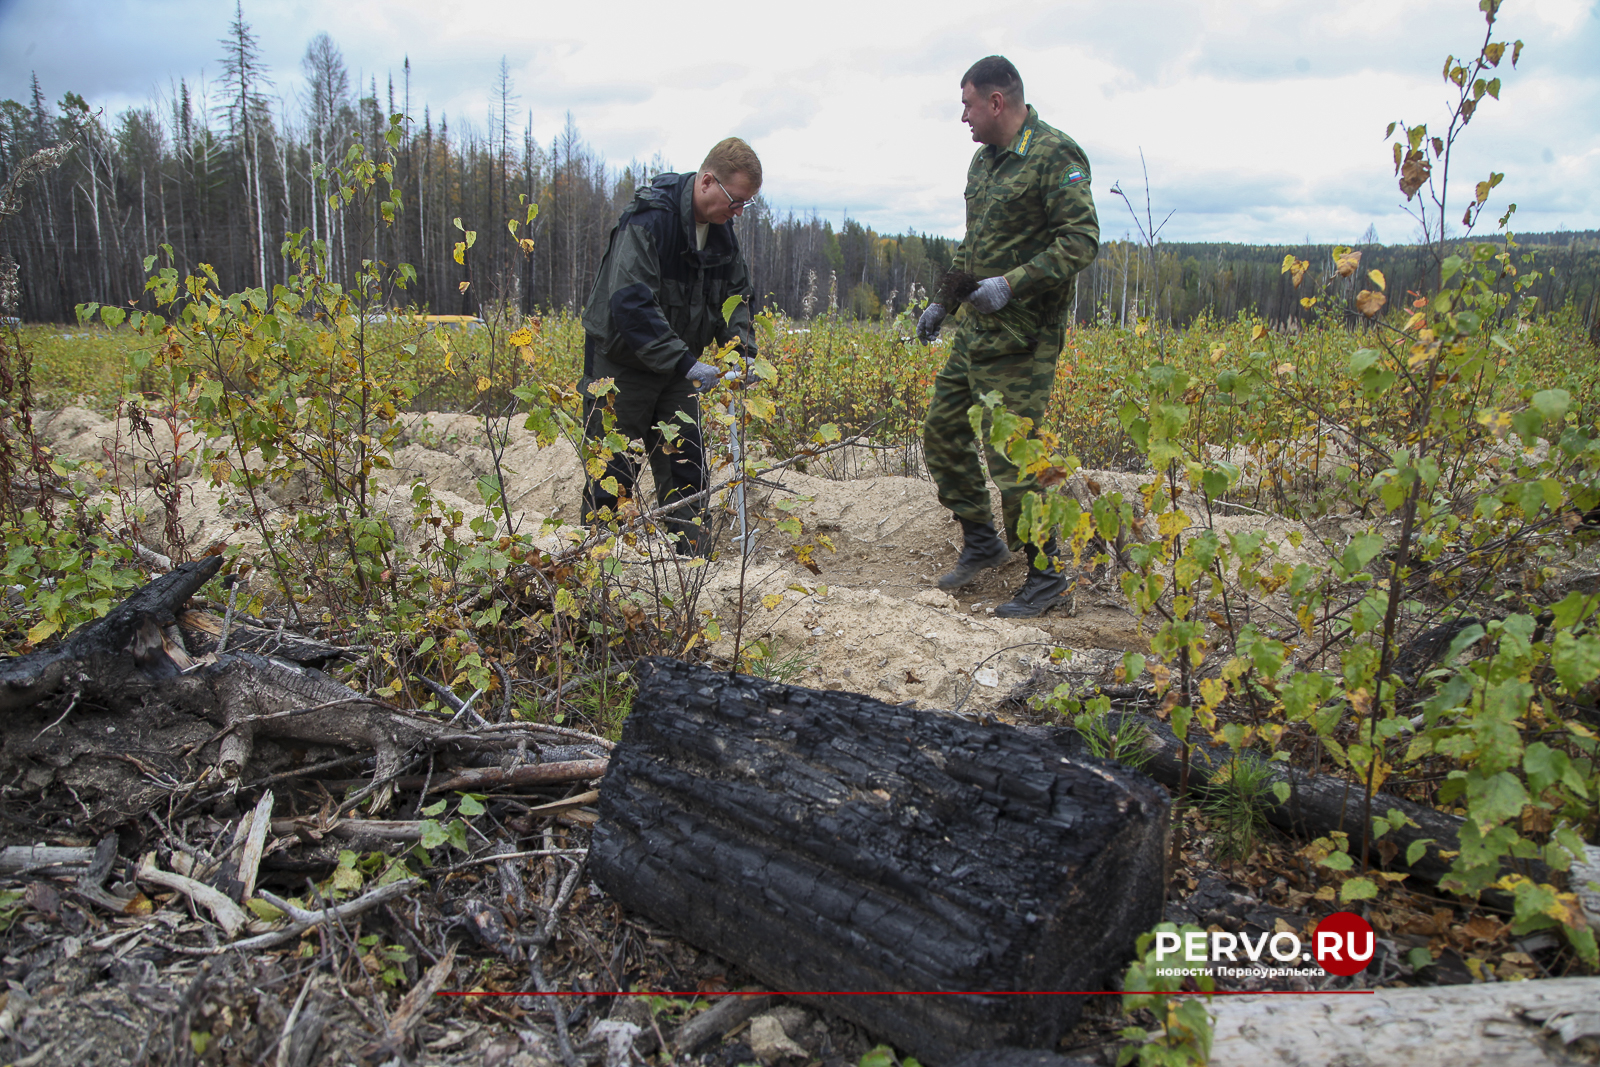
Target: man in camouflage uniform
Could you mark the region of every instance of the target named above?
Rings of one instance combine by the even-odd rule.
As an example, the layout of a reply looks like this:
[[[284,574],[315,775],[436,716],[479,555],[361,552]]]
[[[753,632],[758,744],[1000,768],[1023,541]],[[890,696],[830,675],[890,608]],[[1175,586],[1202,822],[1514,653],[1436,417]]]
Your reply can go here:
[[[708,344],[738,340],[748,368],[756,353],[751,315],[752,283],[731,222],[758,193],[763,175],[758,157],[743,140],[729,137],[713,148],[697,173],[660,175],[637,193],[611,234],[583,316],[585,334],[584,371],[578,387],[584,401],[586,435],[592,440],[602,437],[605,401],[589,391],[594,381],[612,379],[615,431],[645,446],[661,506],[706,489],[704,450],[699,424],[698,395],[716,384],[722,372],[699,359]],[[601,476],[586,480],[582,510],[584,522],[616,512],[622,499],[634,495],[638,463],[633,454],[616,451]],[[704,501],[670,512],[666,524],[681,555],[705,554]],[[733,294],[745,298],[725,322],[722,305]]]
[[[969,272],[981,280],[956,328],[947,363],[938,376],[924,430],[924,454],[942,504],[954,513],[964,531],[964,547],[954,569],[937,581],[946,591],[968,583],[984,568],[1000,566],[1019,548],[1027,548],[1031,569],[1015,598],[994,610],[1001,617],[1035,617],[1062,601],[1071,581],[1055,559],[1055,543],[1024,546],[1017,529],[1022,499],[1039,485],[984,440],[988,468],[1001,493],[1005,540],[994,529],[988,491],[968,413],[982,395],[997,390],[1010,410],[1039,424],[1045,411],[1064,339],[1063,312],[1069,307],[1074,276],[1092,262],[1098,250],[1098,224],[1091,194],[1089,162],[1074,140],[1040,120],[1034,108],[1024,102],[1022,82],[1013,64],[995,55],[975,63],[962,78],[963,119],[980,145],[969,167],[966,189],[966,234],[955,253],[952,270]],[[933,303],[920,318],[917,335],[925,342],[935,338],[948,310]]]

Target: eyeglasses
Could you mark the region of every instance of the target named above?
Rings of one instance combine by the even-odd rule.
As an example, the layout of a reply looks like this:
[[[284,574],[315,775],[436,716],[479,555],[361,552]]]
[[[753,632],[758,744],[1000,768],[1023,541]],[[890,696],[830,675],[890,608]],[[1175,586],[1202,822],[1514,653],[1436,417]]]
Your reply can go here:
[[[728,199],[730,203],[730,209],[736,211],[749,206],[753,203],[756,197],[741,200],[737,200],[730,195],[717,177],[712,175],[714,181]]]

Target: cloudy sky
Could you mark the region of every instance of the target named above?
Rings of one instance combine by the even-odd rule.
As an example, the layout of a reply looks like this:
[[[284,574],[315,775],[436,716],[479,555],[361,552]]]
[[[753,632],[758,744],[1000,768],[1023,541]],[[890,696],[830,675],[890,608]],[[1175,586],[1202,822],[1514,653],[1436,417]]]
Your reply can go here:
[[[1142,150],[1156,219],[1173,212],[1162,236],[1172,240],[1355,242],[1371,224],[1385,243],[1411,241],[1418,227],[1403,213],[1383,132],[1391,119],[1443,124],[1448,87],[1439,76],[1446,54],[1476,54],[1485,27],[1474,0],[1352,0],[1330,5],[1277,0],[1123,0],[1119,3],[973,3],[812,0],[804,4],[700,3],[520,3],[502,0],[246,0],[244,10],[286,108],[300,108],[302,54],[314,33],[328,31],[364,87],[374,75],[382,87],[410,56],[412,109],[486,128],[501,57],[511,65],[520,117],[547,144],[570,113],[583,136],[613,164],[660,156],[686,170],[722,135],[739,134],[754,144],[766,168],[765,196],[776,206],[840,220],[846,213],[886,233],[913,229],[960,236],[962,179],[972,146],[959,119],[959,76],[973,60],[996,51],[1015,61],[1041,117],[1077,139],[1091,159],[1094,190],[1108,237],[1133,228],[1126,208],[1109,193],[1114,182],[1143,200]],[[1506,0],[1496,37],[1526,42],[1517,71],[1503,63],[1501,102],[1488,101],[1463,136],[1455,163],[1463,192],[1492,169],[1507,174],[1493,204],[1518,203],[1515,229],[1600,229],[1600,0]],[[25,99],[34,72],[51,101],[72,89],[109,114],[162,97],[177,79],[214,78],[233,0],[0,0],[0,98]]]

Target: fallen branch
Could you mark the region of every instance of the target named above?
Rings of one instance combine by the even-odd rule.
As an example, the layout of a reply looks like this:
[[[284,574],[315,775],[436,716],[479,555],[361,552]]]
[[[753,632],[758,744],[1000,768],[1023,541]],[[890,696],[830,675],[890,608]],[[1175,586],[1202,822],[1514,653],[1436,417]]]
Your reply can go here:
[[[421,789],[426,787],[429,793],[464,790],[479,790],[509,785],[551,784],[598,779],[605,774],[609,760],[597,759],[538,764],[526,764],[508,769],[494,767],[469,769],[449,778],[428,783],[423,776],[411,776],[398,779],[395,784],[399,789]]]
[[[243,848],[238,865],[238,877],[242,887],[239,892],[239,899],[247,900],[254,896],[256,881],[265,846],[266,838],[271,822],[271,814],[274,804],[274,794],[269,789],[263,795],[257,805],[241,824],[239,830],[243,843]]]
[[[770,994],[752,994],[722,997],[708,1010],[692,1018],[678,1028],[671,1040],[679,1055],[689,1055],[708,1042],[723,1035],[772,1005],[775,999]]]
[[[9,846],[0,851],[0,875],[13,875],[46,868],[64,866],[81,866],[90,864],[95,859],[95,849],[84,847],[63,847],[40,845],[25,846]]]
[[[226,895],[213,887],[184,876],[161,870],[157,865],[154,853],[150,853],[141,863],[137,873],[138,880],[182,893],[195,903],[205,907],[213,916],[230,939],[252,922],[249,915]]]
[[[390,883],[376,888],[356,899],[337,906],[316,911],[301,909],[265,890],[259,891],[259,896],[289,916],[292,920],[289,926],[211,950],[201,950],[201,954],[212,955],[234,950],[250,952],[272,947],[297,938],[306,931],[329,921],[339,921],[356,916],[378,905],[403,895],[421,884],[421,879],[409,878]]]
[[[443,958],[430,968],[423,977],[403,999],[386,1023],[386,1031],[383,1036],[363,1049],[359,1054],[364,1060],[375,1061],[400,1057],[409,1041],[411,1032],[422,1020],[434,996],[449,978],[456,960],[457,946],[452,942]]]

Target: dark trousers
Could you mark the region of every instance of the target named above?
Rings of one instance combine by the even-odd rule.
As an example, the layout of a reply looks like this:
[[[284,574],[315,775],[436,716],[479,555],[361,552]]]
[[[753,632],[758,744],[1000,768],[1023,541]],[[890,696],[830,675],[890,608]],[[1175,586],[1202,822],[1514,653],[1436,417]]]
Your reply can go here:
[[[606,400],[610,400],[616,416],[612,431],[632,441],[642,442],[654,479],[658,504],[666,506],[676,499],[702,492],[707,486],[703,441],[699,427],[699,403],[691,382],[680,375],[622,370],[612,375],[618,390],[607,397],[593,398],[587,387],[593,379],[585,375],[578,388],[584,399],[585,434],[592,447],[604,439],[603,413]],[[637,451],[614,449],[601,477],[587,476],[583,504],[584,521],[601,508],[617,509],[621,499],[634,497],[639,467]],[[699,543],[700,528],[696,521],[706,510],[706,500],[672,511],[665,523],[668,529],[685,534],[690,543]],[[670,440],[657,426],[664,423],[677,430]],[[616,493],[602,484],[606,477],[615,478]]]

